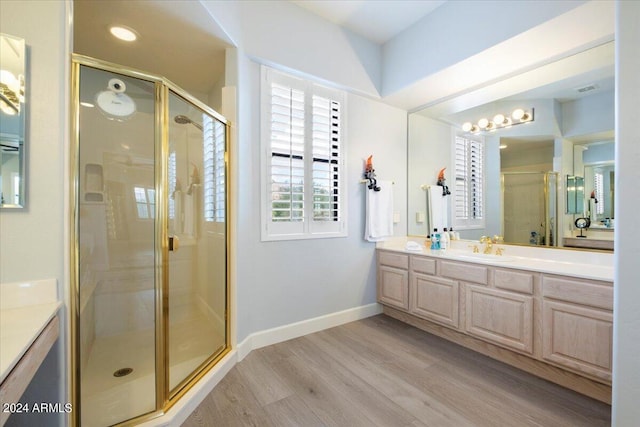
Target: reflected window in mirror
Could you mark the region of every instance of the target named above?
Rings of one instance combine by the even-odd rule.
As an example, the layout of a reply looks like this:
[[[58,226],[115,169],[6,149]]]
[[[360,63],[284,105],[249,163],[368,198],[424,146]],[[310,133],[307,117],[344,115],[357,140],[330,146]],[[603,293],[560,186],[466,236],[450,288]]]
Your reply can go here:
[[[458,135],[455,139],[455,200],[454,225],[459,229],[480,228],[484,227],[484,144],[482,137],[467,137]]]
[[[0,34],[0,208],[23,208],[25,203],[25,112],[26,58],[25,40],[4,34]]]
[[[613,140],[605,140],[586,143],[581,145],[582,149],[576,153],[576,164],[583,165],[585,193],[585,213],[591,220],[591,228],[613,229],[615,214],[614,208],[615,196],[615,166],[614,162],[615,156],[615,145]]]

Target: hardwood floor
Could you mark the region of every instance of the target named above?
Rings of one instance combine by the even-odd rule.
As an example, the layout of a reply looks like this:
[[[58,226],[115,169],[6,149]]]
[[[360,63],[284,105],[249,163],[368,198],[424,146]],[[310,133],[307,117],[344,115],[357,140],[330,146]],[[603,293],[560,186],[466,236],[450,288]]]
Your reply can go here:
[[[384,315],[373,317],[253,351],[226,376],[188,418],[183,427],[208,426],[224,427],[239,426],[390,426],[394,427],[447,426],[610,426],[610,406],[558,386],[434,336]]]

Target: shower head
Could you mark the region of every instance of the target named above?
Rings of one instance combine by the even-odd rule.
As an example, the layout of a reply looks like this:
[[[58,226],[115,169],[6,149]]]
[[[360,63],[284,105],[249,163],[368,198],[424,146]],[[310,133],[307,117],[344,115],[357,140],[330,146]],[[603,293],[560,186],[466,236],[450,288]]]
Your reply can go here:
[[[197,128],[202,131],[203,130],[202,126],[192,120],[188,117],[184,115],[177,115],[174,117],[174,121],[179,124],[191,124],[195,126]]]

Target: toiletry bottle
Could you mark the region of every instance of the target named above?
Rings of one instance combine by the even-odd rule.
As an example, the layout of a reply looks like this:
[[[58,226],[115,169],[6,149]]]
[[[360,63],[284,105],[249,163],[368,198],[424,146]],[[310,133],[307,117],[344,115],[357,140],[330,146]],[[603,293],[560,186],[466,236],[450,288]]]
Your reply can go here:
[[[440,250],[444,250],[448,249],[450,240],[449,232],[447,227],[445,227],[443,232],[440,237]]]
[[[453,227],[450,227],[449,230],[449,236],[451,241],[456,240],[456,234],[453,229]]]
[[[433,232],[431,236],[431,250],[439,250],[440,248],[440,244],[439,233],[437,232],[437,228],[434,228]]]

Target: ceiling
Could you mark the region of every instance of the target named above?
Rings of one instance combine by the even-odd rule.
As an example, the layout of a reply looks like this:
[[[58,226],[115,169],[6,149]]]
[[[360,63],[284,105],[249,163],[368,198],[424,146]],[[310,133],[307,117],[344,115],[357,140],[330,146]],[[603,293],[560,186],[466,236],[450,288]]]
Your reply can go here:
[[[195,96],[208,93],[224,73],[225,49],[231,45],[221,40],[209,13],[199,1],[180,1],[177,9],[175,1],[155,0],[111,0],[107,1],[74,0],[74,51],[86,55],[164,76]],[[295,4],[377,43],[384,43],[442,5],[447,0],[288,0]],[[600,92],[613,88],[613,65],[605,72],[587,76],[576,70],[571,78],[556,78],[572,67],[578,70],[585,65],[577,61],[575,64],[559,64],[557,69],[549,71],[551,84],[544,84],[537,78],[529,78],[523,74],[521,80],[525,80],[518,91],[501,92],[499,97],[492,94],[491,100],[515,98],[523,99],[554,98],[562,102],[596,92],[580,93],[574,90],[580,86],[596,83]],[[484,93],[492,88],[482,88],[467,95],[470,101],[462,101],[460,96],[423,110],[422,114],[442,118],[481,104],[491,98]],[[113,24],[125,25],[135,30],[140,35],[136,42],[130,44],[114,39],[107,30]],[[603,53],[613,58],[613,47]],[[517,86],[509,82],[505,82],[511,89]]]
[[[225,48],[230,46],[218,37],[206,9],[197,1],[181,1],[179,9],[175,7],[175,2],[156,0],[135,1],[119,0],[100,1],[90,0],[74,0],[74,52],[163,76],[193,94],[207,94],[224,72],[224,62]],[[356,0],[352,1],[336,0],[290,0],[291,2],[378,44],[384,43],[444,3],[446,0]],[[134,43],[122,42],[112,37],[107,29],[114,24],[123,25],[135,30],[139,37]]]
[[[74,0],[74,52],[155,74],[163,76],[179,86],[195,95],[208,93],[224,73],[225,48],[230,46],[215,35],[210,16],[198,1],[183,1],[178,11],[171,2],[155,1],[132,1],[112,0],[108,1]],[[134,42],[128,43],[115,39],[108,31],[113,24],[128,26],[138,34],[138,39]]]
[[[368,39],[378,44],[383,44],[443,4],[446,0],[354,0],[347,1],[342,0],[289,0],[292,2],[328,20]]]

